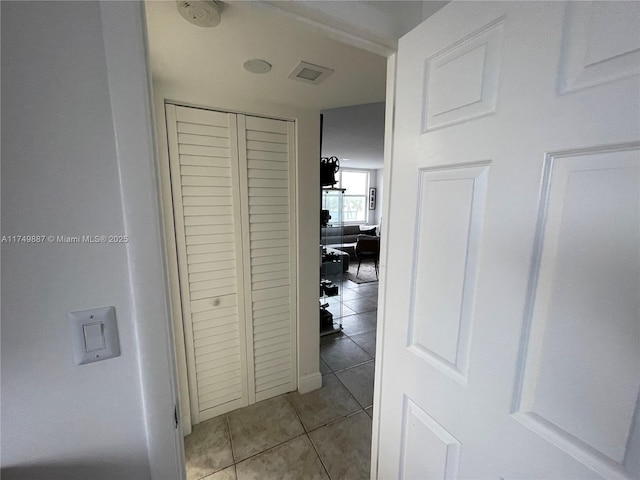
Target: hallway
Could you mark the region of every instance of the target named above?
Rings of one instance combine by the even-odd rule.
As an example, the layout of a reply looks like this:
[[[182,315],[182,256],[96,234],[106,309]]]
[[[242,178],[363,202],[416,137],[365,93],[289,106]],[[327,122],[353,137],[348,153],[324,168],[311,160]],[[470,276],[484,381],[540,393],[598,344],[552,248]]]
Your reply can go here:
[[[321,338],[320,367],[323,378],[323,388],[303,395],[293,392],[263,401],[212,419],[195,426],[191,435],[184,437],[188,480],[311,479],[350,480],[369,479],[375,347],[378,283],[357,284],[345,280],[343,295],[343,332]]]

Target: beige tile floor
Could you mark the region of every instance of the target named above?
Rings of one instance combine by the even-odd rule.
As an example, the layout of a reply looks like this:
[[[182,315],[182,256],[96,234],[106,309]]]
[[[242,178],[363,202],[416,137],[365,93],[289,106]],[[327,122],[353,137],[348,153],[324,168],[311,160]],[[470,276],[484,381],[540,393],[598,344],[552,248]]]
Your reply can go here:
[[[376,310],[378,283],[359,284],[346,280],[342,294],[351,307],[343,309],[343,332],[321,338],[320,366],[323,377],[323,388],[303,395],[294,392],[260,402],[201,423],[195,426],[191,435],[184,438],[188,480],[313,480],[356,480],[369,478],[375,346]]]

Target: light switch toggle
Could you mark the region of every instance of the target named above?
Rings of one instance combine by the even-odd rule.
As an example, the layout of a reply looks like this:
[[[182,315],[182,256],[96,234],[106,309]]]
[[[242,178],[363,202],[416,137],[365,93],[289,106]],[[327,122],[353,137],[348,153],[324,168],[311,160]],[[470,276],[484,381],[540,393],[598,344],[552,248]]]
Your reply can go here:
[[[115,308],[111,306],[71,312],[69,318],[71,329],[74,362],[79,365],[100,361],[119,356],[120,352]]]
[[[96,323],[84,324],[83,327],[85,344],[85,348],[86,352],[93,352],[105,349],[104,326],[103,322],[94,322]]]

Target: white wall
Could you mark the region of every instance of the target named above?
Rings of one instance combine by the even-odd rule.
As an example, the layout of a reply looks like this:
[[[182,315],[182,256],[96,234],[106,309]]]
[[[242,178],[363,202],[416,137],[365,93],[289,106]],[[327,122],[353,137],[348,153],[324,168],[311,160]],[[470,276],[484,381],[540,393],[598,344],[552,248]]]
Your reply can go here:
[[[384,153],[385,119],[385,104],[381,102],[325,110],[321,112],[323,116],[322,156],[337,156],[340,160],[342,170],[365,170],[369,172],[369,187],[377,189],[376,209],[367,211],[367,224],[379,224],[382,210],[382,172]]]
[[[367,193],[367,199],[366,203],[367,215],[367,223],[371,225],[377,224],[376,217],[377,219],[376,209],[372,210],[369,210],[369,204],[368,191]],[[378,170],[372,168],[369,172],[369,188],[376,188],[378,180]],[[378,207],[378,203],[376,201],[376,208]]]
[[[318,110],[311,110],[270,103],[259,97],[261,92],[247,92],[241,96],[228,94],[212,87],[203,90],[185,89],[165,84],[154,80],[155,110],[157,122],[160,157],[159,161],[168,166],[168,156],[164,107],[165,100],[190,105],[235,112],[295,120],[297,131],[297,180],[298,272],[298,372],[299,391],[307,391],[321,386],[321,376],[319,372],[319,318],[317,288],[319,273],[318,245],[320,200],[319,157],[319,147],[320,115]],[[167,252],[170,262],[170,273],[174,291],[178,291],[174,238],[167,234]],[[171,200],[166,187],[163,201],[165,222],[171,232]],[[179,304],[174,302],[172,306],[173,318],[179,322],[181,317]],[[181,378],[182,405],[186,392],[185,373],[183,369]],[[180,326],[175,324],[175,331],[179,332]],[[167,187],[168,178],[162,180]],[[178,349],[178,359],[182,355]]]
[[[376,209],[368,211],[368,224],[375,225],[380,225],[382,214],[383,188],[383,169],[368,169],[370,178],[369,183],[369,188],[376,188]],[[368,207],[368,200],[367,202],[367,209]]]
[[[129,478],[144,479],[150,477],[140,372],[127,249],[123,244],[66,245],[47,242],[40,244],[2,244],[2,454],[3,478]],[[116,235],[125,233],[122,197],[99,3],[79,2],[2,2],[2,235]],[[81,366],[73,364],[67,312],[104,305],[116,306],[122,356],[113,359]]]
[[[341,161],[341,168],[364,169],[378,169],[383,168],[385,119],[385,104],[381,102],[325,110],[321,112],[323,116],[322,156],[337,156]]]
[[[384,184],[384,173],[383,169],[378,169],[376,175],[376,180],[375,185],[377,198],[376,199],[376,204],[375,217],[374,224],[380,225],[382,221],[382,209],[384,194],[383,186]]]

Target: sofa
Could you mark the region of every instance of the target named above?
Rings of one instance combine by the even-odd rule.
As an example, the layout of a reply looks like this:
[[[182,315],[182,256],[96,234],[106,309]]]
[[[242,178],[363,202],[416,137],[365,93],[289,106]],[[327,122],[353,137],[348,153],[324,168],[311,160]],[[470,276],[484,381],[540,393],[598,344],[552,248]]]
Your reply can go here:
[[[343,251],[349,254],[351,259],[355,261],[355,248],[357,241],[358,235],[377,235],[377,225],[344,225],[342,226],[333,226],[321,227],[321,245]]]

